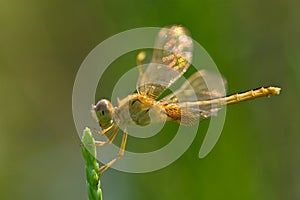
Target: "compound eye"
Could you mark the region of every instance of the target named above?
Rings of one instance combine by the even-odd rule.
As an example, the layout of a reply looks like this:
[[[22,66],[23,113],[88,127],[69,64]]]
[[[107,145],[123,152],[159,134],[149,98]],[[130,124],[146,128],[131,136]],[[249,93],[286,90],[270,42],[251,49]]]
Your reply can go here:
[[[112,112],[113,108],[111,104],[108,100],[104,99],[98,101],[94,108],[96,115],[99,121],[100,126],[103,128],[104,128],[112,123]]]

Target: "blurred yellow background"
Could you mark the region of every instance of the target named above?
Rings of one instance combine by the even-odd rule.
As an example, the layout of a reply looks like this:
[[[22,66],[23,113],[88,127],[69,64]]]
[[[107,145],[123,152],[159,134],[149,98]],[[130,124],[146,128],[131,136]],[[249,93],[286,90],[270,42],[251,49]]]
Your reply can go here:
[[[199,199],[207,200],[228,199],[259,200],[300,199],[300,163],[299,148],[300,144],[299,125],[300,73],[299,38],[300,2],[295,0],[239,1],[235,0],[225,1],[196,0],[180,1],[137,0],[130,1],[30,1],[0,1],[0,87],[1,91],[0,140],[0,199],[42,199],[46,200],[59,199],[87,199],[84,164],[80,149],[80,141],[73,123],[71,104],[73,82],[80,65],[89,52],[102,41],[115,34],[133,28],[149,26],[161,27],[174,24],[180,24],[186,27],[192,35],[209,53],[227,80],[229,94],[263,86],[273,85],[282,87],[282,94],[270,99],[265,98],[232,106],[227,108],[227,117],[222,135],[212,152],[203,160],[198,159],[198,152],[204,136],[199,133],[192,145],[182,157],[171,165],[158,171],[145,174],[127,174],[110,169],[102,178],[103,200],[118,199],[138,200]],[[124,63],[128,69],[136,64],[132,57],[132,63]]]

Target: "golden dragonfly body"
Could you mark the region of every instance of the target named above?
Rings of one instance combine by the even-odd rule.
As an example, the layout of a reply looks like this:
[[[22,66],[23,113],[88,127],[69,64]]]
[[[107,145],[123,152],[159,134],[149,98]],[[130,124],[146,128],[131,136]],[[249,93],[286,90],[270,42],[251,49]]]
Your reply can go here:
[[[102,99],[94,106],[92,110],[102,129],[101,133],[108,137],[108,141],[96,141],[96,145],[100,146],[111,143],[116,136],[120,128],[123,127],[124,133],[118,156],[114,159],[100,168],[101,175],[105,171],[117,160],[124,154],[127,137],[126,127],[136,125],[141,126],[145,126],[151,123],[157,123],[167,121],[175,121],[182,125],[193,125],[198,119],[202,120],[216,114],[223,106],[260,97],[279,94],[281,88],[273,87],[261,88],[228,96],[226,96],[224,87],[218,88],[208,89],[207,84],[207,77],[215,81],[221,81],[223,86],[227,83],[224,78],[214,78],[214,74],[203,70],[193,73],[180,88],[172,93],[162,98],[161,95],[179,78],[184,74],[190,65],[192,57],[192,51],[193,45],[192,40],[188,35],[186,30],[180,26],[173,26],[169,29],[162,29],[159,33],[156,40],[153,56],[150,64],[141,65],[145,56],[144,53],[140,53],[137,58],[140,73],[137,83],[137,93],[129,95],[125,98],[119,101],[119,105],[115,108],[107,99]]]

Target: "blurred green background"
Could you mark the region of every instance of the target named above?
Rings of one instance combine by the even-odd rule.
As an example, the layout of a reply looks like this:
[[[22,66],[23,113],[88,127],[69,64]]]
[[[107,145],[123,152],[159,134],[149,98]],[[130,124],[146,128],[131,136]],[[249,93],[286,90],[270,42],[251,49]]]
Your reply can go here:
[[[122,31],[139,27],[152,26],[159,27],[175,24],[181,24],[188,28],[192,35],[209,53],[228,82],[228,94],[262,86],[274,85],[282,87],[282,95],[269,99],[265,98],[232,106],[227,108],[227,117],[222,135],[212,152],[204,159],[198,159],[198,152],[204,135],[199,132],[193,144],[181,158],[171,165],[158,171],[144,174],[127,174],[110,169],[102,177],[102,187],[105,200],[125,199],[132,200],[202,199],[206,200],[229,199],[259,200],[300,199],[300,151],[299,121],[300,77],[300,25],[300,0],[269,0],[265,1],[253,0],[240,1],[236,0],[222,1],[201,0],[173,1],[143,0],[135,1],[44,1],[31,0],[27,1],[0,1],[0,87],[1,91],[0,140],[0,199],[88,199],[85,184],[84,163],[79,146],[80,142],[73,123],[71,104],[73,82],[82,61],[94,47],[107,38]],[[122,64],[128,69],[135,65],[135,57],[130,57]],[[108,93],[114,83],[113,79],[106,84]]]

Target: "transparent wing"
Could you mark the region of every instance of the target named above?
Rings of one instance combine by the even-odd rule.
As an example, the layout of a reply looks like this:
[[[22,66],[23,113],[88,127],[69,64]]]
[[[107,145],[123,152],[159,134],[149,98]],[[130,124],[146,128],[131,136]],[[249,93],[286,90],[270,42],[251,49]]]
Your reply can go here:
[[[193,75],[189,77],[185,83],[177,90],[164,98],[160,101],[165,108],[168,116],[174,116],[173,118],[179,123],[183,125],[192,125],[199,119],[201,120],[217,114],[218,110],[220,110],[223,104],[224,98],[222,97],[226,96],[226,88],[225,90],[226,80],[216,73],[206,71],[202,70],[194,73]],[[174,115],[174,110],[177,111],[176,114]]]
[[[222,108],[222,104],[217,103],[215,104],[211,102],[209,102],[210,100],[206,101],[208,102],[202,103],[205,101],[191,102],[184,102],[176,104],[180,107],[181,113],[181,117],[179,123],[183,125],[192,125],[199,119],[200,121],[209,117],[217,115],[217,112]]]
[[[181,76],[187,70],[190,65],[192,58],[192,54],[193,46],[192,39],[188,36],[187,32],[183,27],[179,26],[174,26],[170,28],[165,28],[161,29],[155,42],[154,50],[152,59],[150,64],[143,65],[139,66],[140,70],[140,75],[137,84],[137,90],[140,94],[144,94],[152,98],[156,99]]]
[[[213,99],[223,97],[226,95],[226,81],[224,77],[222,77],[216,73],[207,71],[206,70],[202,70],[196,72],[188,78],[184,84],[177,90],[164,98],[160,101],[182,102],[197,101]]]

